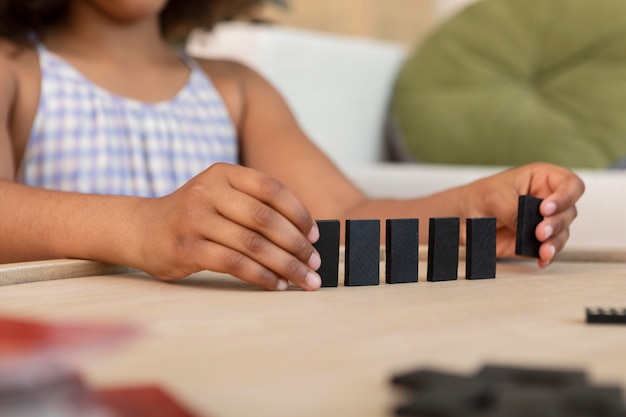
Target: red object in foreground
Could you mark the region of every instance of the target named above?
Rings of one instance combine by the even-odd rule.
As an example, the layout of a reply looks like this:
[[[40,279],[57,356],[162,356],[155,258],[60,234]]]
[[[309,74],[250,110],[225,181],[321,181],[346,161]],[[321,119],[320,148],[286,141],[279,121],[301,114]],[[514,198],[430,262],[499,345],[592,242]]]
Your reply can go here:
[[[96,401],[106,409],[112,412],[117,417],[135,417],[139,416],[162,417],[200,417],[184,408],[173,398],[166,392],[156,386],[139,386],[141,387],[114,388],[95,391]]]
[[[125,325],[79,324],[70,323],[56,324],[45,323],[34,321],[0,317],[0,370],[14,369],[24,366],[34,365],[38,366],[63,363],[67,360],[74,359],[77,354],[94,352],[107,349],[124,342],[137,333],[136,329]]]

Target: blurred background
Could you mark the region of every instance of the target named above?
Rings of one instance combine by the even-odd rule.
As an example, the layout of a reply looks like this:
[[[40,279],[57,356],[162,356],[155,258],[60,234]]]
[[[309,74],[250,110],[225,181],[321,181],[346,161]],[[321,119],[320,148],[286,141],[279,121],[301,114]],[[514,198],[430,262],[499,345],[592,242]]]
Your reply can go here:
[[[587,184],[587,192],[579,206],[579,218],[572,232],[571,245],[626,247],[626,223],[610,221],[622,215],[626,200],[626,116],[626,0],[268,0],[241,18],[270,24],[223,23],[210,32],[198,30],[187,43],[187,51],[196,57],[238,60],[259,72],[279,90],[290,106],[304,131],[336,164],[370,196],[413,197],[439,191],[513,166],[535,161],[551,162],[577,170]]]
[[[428,28],[432,19],[435,0],[289,0],[289,6],[285,9],[271,5],[266,5],[261,12],[262,17],[285,25],[346,35],[364,36],[410,44]]]
[[[261,7],[257,14],[260,18],[288,26],[321,31],[338,34],[369,37],[383,40],[399,42],[407,46],[411,45],[433,27],[436,22],[450,15],[464,5],[473,2],[471,0],[289,0],[287,9],[270,4]]]

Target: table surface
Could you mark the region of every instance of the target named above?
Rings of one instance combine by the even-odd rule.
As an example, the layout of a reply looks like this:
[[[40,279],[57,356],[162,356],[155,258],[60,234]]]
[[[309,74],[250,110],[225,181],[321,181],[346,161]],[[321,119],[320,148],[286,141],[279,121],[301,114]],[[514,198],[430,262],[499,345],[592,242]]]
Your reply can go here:
[[[142,330],[138,338],[110,352],[82,359],[77,366],[95,387],[158,383],[201,416],[301,416],[386,416],[403,399],[389,383],[391,375],[423,367],[470,374],[485,364],[495,364],[587,370],[593,382],[626,385],[626,328],[619,325],[587,325],[584,316],[586,307],[626,307],[626,263],[590,256],[594,262],[575,262],[566,258],[541,271],[530,261],[498,262],[496,280],[468,281],[463,279],[464,263],[459,263],[459,281],[434,283],[425,281],[426,262],[420,261],[420,283],[409,284],[382,285],[373,287],[331,288],[309,293],[294,288],[282,293],[262,291],[226,275],[201,273],[175,283],[163,283],[137,272],[0,286],[0,314],[37,320],[134,324]]]

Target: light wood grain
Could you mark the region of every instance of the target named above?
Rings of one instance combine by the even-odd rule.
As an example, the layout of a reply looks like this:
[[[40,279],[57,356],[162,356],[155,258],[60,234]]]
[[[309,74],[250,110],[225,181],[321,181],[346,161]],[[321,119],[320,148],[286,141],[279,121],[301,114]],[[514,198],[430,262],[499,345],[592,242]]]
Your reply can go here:
[[[0,286],[26,283],[30,282],[54,280],[90,276],[132,272],[131,268],[99,262],[85,260],[81,260],[59,259],[61,260],[54,260],[30,262],[7,264],[0,264]]]
[[[101,275],[109,275],[136,272],[133,268],[93,261],[81,260],[60,259],[54,260],[6,264],[0,264],[0,286],[26,283],[30,282],[54,280]],[[626,263],[626,252],[622,249],[585,249],[575,248],[565,250],[559,254],[558,259],[565,262],[611,262]],[[427,260],[428,252],[427,246],[419,246],[419,258],[422,262]],[[382,246],[380,252],[381,263],[385,261],[386,255],[384,246]],[[459,252],[459,257],[462,261],[465,256],[465,247],[460,247]],[[340,260],[343,261],[345,254],[345,247],[340,247]]]
[[[77,361],[77,365],[95,387],[151,383],[160,384],[200,414],[224,417],[250,416],[299,417],[339,416],[378,417],[387,415],[400,398],[388,382],[392,374],[423,366],[456,372],[472,372],[486,363],[585,369],[594,382],[626,384],[626,327],[584,324],[584,308],[590,306],[626,306],[626,265],[619,263],[558,262],[542,271],[531,261],[498,263],[498,279],[472,282],[463,279],[464,264],[459,264],[460,280],[451,282],[425,283],[426,263],[420,262],[420,283],[357,288],[342,287],[306,292],[293,288],[283,293],[265,292],[228,276],[208,273],[198,274],[176,283],[164,283],[139,273],[31,283],[0,288],[0,314],[51,321],[120,322],[138,326],[143,332],[135,341],[108,354]]]

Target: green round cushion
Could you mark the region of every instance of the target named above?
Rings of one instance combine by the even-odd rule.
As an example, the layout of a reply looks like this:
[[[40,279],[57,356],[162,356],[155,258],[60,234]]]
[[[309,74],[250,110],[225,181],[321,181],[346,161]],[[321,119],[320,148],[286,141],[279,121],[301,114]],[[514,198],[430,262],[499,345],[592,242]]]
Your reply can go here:
[[[391,102],[391,119],[404,146],[415,160],[436,163],[499,165],[517,165],[535,161],[546,161],[569,167],[609,168],[626,159],[626,0],[482,0],[461,12],[432,33],[407,60],[400,72]]]

